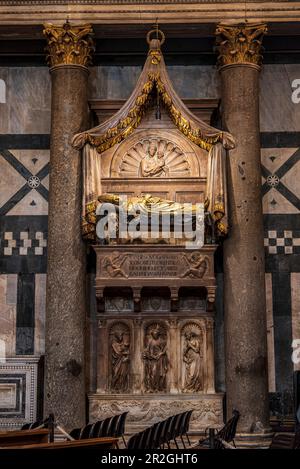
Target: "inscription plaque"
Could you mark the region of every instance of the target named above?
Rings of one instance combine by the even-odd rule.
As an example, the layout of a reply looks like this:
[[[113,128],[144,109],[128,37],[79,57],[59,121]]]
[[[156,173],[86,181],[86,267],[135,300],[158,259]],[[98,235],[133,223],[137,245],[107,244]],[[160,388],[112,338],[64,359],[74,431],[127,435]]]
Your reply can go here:
[[[98,300],[103,299],[104,288],[112,288],[129,287],[133,293],[134,308],[136,309],[141,297],[140,293],[143,287],[166,287],[171,289],[171,298],[176,301],[180,287],[187,287],[202,286],[206,288],[208,302],[214,302],[216,288],[213,257],[216,247],[212,245],[206,245],[199,249],[192,250],[186,249],[182,246],[150,246],[122,245],[115,248],[108,246],[94,246],[97,256],[96,285],[96,293]],[[145,305],[146,309],[154,309]]]
[[[202,254],[198,251],[194,251],[190,253],[176,253],[176,255],[167,252],[159,253],[138,253],[128,252],[122,253],[118,251],[114,251],[102,257],[100,277],[121,278],[187,278],[202,278],[205,274],[208,267],[208,257]]]
[[[129,259],[129,277],[176,277],[178,274],[178,261],[174,256],[160,255],[152,256],[154,255],[144,255],[140,256],[136,255],[132,255]]]

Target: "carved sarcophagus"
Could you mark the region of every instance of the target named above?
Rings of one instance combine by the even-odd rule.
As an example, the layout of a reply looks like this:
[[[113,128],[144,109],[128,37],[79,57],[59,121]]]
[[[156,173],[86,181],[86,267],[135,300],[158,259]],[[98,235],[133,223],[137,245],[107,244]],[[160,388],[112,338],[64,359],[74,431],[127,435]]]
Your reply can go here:
[[[96,295],[98,300],[97,357],[96,369],[97,375],[96,392],[90,394],[90,414],[93,419],[102,418],[117,412],[128,411],[129,431],[136,431],[178,411],[190,409],[194,410],[190,428],[196,432],[210,425],[218,425],[222,419],[222,396],[215,393],[214,382],[213,305],[215,292],[214,257],[216,246],[207,245],[200,249],[189,250],[182,246],[158,246],[118,245],[114,246],[94,246],[97,256],[96,279]]]
[[[123,246],[94,246],[97,256],[96,289],[96,297],[102,299],[105,287],[131,287],[135,302],[140,301],[142,287],[168,287],[172,300],[178,300],[178,292],[180,287],[204,287],[207,293],[207,299],[209,303],[214,303],[216,284],[214,270],[214,253],[217,247],[213,245],[207,245],[199,249],[187,249],[183,246],[149,246],[127,245]]]

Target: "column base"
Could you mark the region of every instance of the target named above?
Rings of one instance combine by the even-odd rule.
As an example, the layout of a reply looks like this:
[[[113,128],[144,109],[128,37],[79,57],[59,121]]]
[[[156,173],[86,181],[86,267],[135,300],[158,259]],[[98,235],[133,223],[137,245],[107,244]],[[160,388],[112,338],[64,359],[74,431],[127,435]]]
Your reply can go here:
[[[271,443],[274,433],[268,430],[264,433],[237,433],[235,439],[235,444],[238,449],[268,449]]]

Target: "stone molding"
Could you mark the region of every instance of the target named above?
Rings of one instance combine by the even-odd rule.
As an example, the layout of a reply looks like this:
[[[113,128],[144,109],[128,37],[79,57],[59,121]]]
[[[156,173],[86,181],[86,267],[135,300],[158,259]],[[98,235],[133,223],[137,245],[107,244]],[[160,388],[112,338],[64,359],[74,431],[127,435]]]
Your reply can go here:
[[[15,1],[0,2],[0,18],[1,24],[40,24],[44,22],[64,22],[66,18],[78,24],[85,22],[102,25],[104,21],[110,24],[152,24],[156,19],[160,22],[166,23],[178,23],[180,18],[180,23],[185,24],[217,23],[227,21],[231,23],[236,23],[244,21],[255,22],[281,22],[291,21],[296,22],[300,21],[300,2],[292,2],[282,1],[278,2],[252,1],[248,2],[246,12],[244,2],[225,2],[224,0],[196,3],[189,0],[165,0],[158,2],[147,0],[143,2],[126,0],[127,1],[117,0],[113,1],[103,0],[99,2],[93,1],[76,2],[69,3],[61,1],[44,2],[31,0],[27,2]]]
[[[177,4],[179,3],[184,4],[195,3],[195,0],[72,0],[71,4],[80,5],[92,5],[115,4]],[[25,5],[39,5],[43,4],[50,5],[69,5],[71,0],[50,0],[46,1],[42,0],[0,0],[0,5],[5,5],[9,6],[14,5],[18,6]],[[198,2],[202,4],[219,3],[236,3],[236,0],[203,0]],[[255,0],[249,0],[248,3],[268,3],[267,1]],[[280,3],[282,0],[275,0],[273,3]],[[287,2],[290,0],[283,0]]]

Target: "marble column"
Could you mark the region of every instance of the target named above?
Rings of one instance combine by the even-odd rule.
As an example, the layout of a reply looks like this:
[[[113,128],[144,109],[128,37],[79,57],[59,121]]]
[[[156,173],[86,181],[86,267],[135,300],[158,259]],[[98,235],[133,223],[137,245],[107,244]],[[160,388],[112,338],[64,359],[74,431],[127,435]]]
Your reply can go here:
[[[229,236],[224,243],[224,294],[225,340],[226,390],[228,418],[235,407],[241,414],[238,429],[240,433],[264,433],[269,426],[267,363],[267,345],[264,247],[261,181],[259,108],[259,75],[261,59],[261,42],[267,29],[265,24],[255,24],[227,25],[219,24],[216,31],[222,87],[223,129],[231,133],[236,141],[236,148],[228,154],[228,187],[230,226]]]
[[[52,87],[51,114],[50,175],[50,190],[48,226],[48,255],[46,311],[46,335],[45,342],[46,350],[45,373],[44,413],[54,412],[56,418],[67,430],[83,425],[85,421],[85,361],[84,357],[85,345],[86,308],[85,291],[85,248],[82,240],[80,227],[82,190],[81,161],[80,152],[71,146],[71,140],[74,134],[87,128],[88,107],[87,98],[88,65],[93,49],[91,25],[71,26],[68,22],[62,26],[44,25],[44,34],[47,39],[48,60],[50,68]]]

